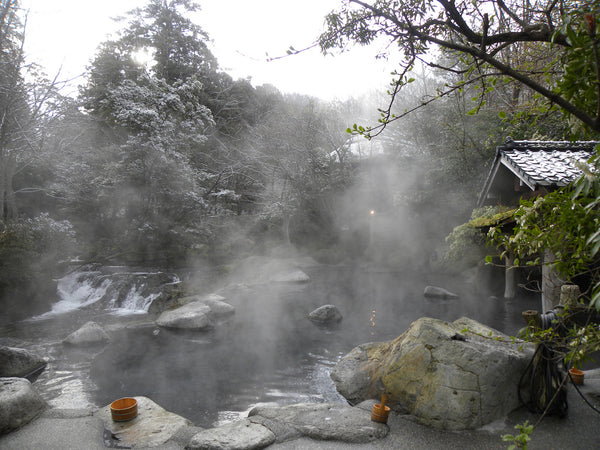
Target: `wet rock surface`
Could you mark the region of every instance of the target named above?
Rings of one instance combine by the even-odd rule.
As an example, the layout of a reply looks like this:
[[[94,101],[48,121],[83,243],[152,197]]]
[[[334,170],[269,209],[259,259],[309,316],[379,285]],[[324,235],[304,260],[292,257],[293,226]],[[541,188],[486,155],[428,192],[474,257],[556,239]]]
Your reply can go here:
[[[170,311],[166,311],[161,314],[156,321],[156,324],[162,327],[169,328],[191,330],[202,330],[211,329],[213,324],[209,317],[210,307],[202,302],[194,302]]]
[[[207,330],[212,328],[217,324],[225,320],[235,314],[235,308],[231,305],[223,301],[226,298],[215,294],[211,294],[204,296],[195,296],[182,298],[180,302],[185,303],[178,308],[164,312],[156,319],[156,324],[162,327],[175,329],[194,330]]]
[[[182,429],[180,428],[192,425],[190,421],[183,417],[165,410],[147,397],[134,397],[138,403],[138,415],[134,419],[124,422],[116,422],[112,420],[110,405],[105,406],[95,414],[103,422],[104,426],[110,433],[113,440],[120,445],[125,445],[133,447],[159,447],[163,445]]]
[[[403,335],[390,342],[365,344],[355,348],[338,363],[331,374],[339,392],[353,404],[369,398],[377,398],[384,390],[388,395],[389,406],[396,410],[413,415],[421,423],[438,429],[459,430],[478,428],[506,416],[509,412],[519,407],[517,388],[520,378],[530,360],[533,350],[528,346],[523,351],[505,335],[473,320],[462,318],[452,323],[430,318],[421,318],[413,323]]]
[[[198,449],[208,450],[235,449],[260,449],[268,446],[275,442],[275,435],[266,427],[260,424],[254,423],[248,420],[242,420],[214,428],[203,431],[193,436],[189,444],[186,448],[191,450]]]
[[[343,317],[341,313],[338,308],[334,305],[328,304],[329,305],[324,305],[316,309],[309,314],[309,319],[314,323],[323,325],[339,323]]]
[[[28,423],[42,412],[46,408],[46,404],[39,394],[33,387],[29,381],[23,378],[11,377],[0,378],[0,435],[22,427]]]
[[[110,337],[102,326],[95,322],[89,321],[80,328],[69,335],[64,339],[63,343],[74,346],[85,346],[100,345],[110,341]]]
[[[424,289],[424,296],[430,298],[450,299],[454,299],[459,297],[458,295],[443,288],[435,286],[426,286]]]
[[[539,417],[521,408],[494,424],[480,429],[455,432],[441,430],[419,424],[410,416],[390,413],[388,425],[379,425],[390,430],[380,439],[359,443],[335,440],[323,440],[314,433],[315,439],[302,434],[292,422],[286,422],[283,417],[266,418],[278,416],[276,407],[270,412],[262,408],[256,408],[265,415],[256,414],[241,422],[259,424],[270,430],[277,438],[267,448],[297,450],[311,449],[328,450],[343,450],[360,448],[371,449],[407,449],[420,448],[463,450],[467,448],[505,450],[508,444],[502,441],[501,436],[508,433],[515,434],[514,426],[527,420],[531,422]],[[110,443],[110,433],[103,433],[104,425],[98,414],[90,410],[70,410],[52,409],[44,412],[37,418],[21,428],[8,434],[0,435],[0,447],[4,450],[21,450],[31,448],[49,450],[81,449],[92,450],[103,450],[108,445],[118,446],[117,442]],[[578,448],[596,448],[600,438],[600,416],[594,414],[578,395],[573,386],[569,385],[569,414],[563,418],[553,416],[547,417],[536,427],[532,435],[531,448],[570,448],[576,441]],[[163,450],[179,450],[191,447],[192,439],[205,431],[192,425],[185,425],[180,428],[162,445],[151,447],[139,442],[128,446],[134,448],[159,448]],[[586,370],[586,381],[580,389],[587,398],[596,401],[600,396],[600,369]],[[366,401],[353,409],[361,408],[366,415],[376,401]],[[328,411],[324,411],[319,420],[324,421],[329,416]],[[257,447],[228,447],[219,448],[261,448]],[[230,431],[238,426],[231,425]]]
[[[24,377],[41,370],[47,365],[46,361],[40,356],[30,351],[21,348],[5,346],[0,346],[0,377]]]
[[[390,429],[385,425],[371,421],[371,413],[370,409],[345,405],[324,403],[320,404],[306,403],[277,407],[257,407],[249,412],[249,420],[270,426],[274,423],[278,425],[274,430],[284,430],[278,437],[279,442],[290,438],[290,428],[297,432],[299,437],[308,437],[318,440],[332,440],[350,443],[366,443],[385,437]],[[262,420],[267,419],[271,424]]]

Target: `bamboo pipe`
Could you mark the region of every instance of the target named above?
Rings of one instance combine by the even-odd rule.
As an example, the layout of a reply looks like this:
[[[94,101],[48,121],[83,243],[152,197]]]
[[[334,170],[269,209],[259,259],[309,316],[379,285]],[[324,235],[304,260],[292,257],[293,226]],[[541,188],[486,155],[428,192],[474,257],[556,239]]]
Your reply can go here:
[[[385,407],[387,399],[387,395],[384,393],[383,393],[381,398],[380,407],[380,411],[383,413],[385,411]]]

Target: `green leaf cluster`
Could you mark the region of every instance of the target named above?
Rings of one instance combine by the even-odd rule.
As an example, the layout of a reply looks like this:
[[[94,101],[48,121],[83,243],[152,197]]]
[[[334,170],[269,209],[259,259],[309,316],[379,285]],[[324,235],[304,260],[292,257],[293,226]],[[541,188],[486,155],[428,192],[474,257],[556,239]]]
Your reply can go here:
[[[508,434],[501,437],[504,442],[511,442],[511,444],[508,448],[508,450],[512,450],[520,448],[525,450],[528,448],[528,444],[531,439],[530,435],[533,432],[534,426],[529,424],[529,421],[526,421],[522,424],[518,424],[514,427],[519,433],[515,435]]]

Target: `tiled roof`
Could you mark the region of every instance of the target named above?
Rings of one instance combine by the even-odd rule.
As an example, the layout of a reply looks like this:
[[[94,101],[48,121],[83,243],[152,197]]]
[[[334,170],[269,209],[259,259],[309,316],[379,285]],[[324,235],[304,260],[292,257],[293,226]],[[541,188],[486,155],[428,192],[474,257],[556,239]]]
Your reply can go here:
[[[513,150],[501,150],[501,161],[521,178],[531,186],[556,186],[560,187],[568,185],[578,177],[582,173],[575,163],[576,161],[585,162],[592,156],[592,150],[545,150],[513,149]]]
[[[514,141],[510,138],[507,138],[504,145],[497,147],[495,157],[483,190],[478,201],[478,206],[482,205],[492,185],[500,166],[505,166],[533,190],[542,187],[564,187],[573,181],[581,174],[581,170],[576,166],[576,161],[586,162],[594,153],[598,142],[592,141],[579,141],[575,142],[563,141]]]

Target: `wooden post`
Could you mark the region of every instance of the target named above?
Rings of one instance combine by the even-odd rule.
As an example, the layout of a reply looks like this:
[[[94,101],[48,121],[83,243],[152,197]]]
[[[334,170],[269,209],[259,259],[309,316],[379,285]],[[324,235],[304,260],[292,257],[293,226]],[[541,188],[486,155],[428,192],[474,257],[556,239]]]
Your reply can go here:
[[[560,303],[561,305],[572,308],[576,305],[578,300],[580,296],[580,289],[578,285],[565,284],[561,286]]]
[[[543,256],[542,275],[542,313],[549,311],[560,302],[560,297],[561,287],[565,281],[561,279],[556,271],[552,266],[556,259],[553,253],[546,249]]]
[[[541,330],[542,326],[541,318],[537,310],[527,310],[522,312],[522,316],[524,319],[528,327],[531,334],[533,334],[537,330]]]
[[[505,263],[505,285],[504,298],[511,299],[516,297],[516,291],[517,285],[516,278],[517,270],[514,266],[514,256],[507,252],[504,257]]]

